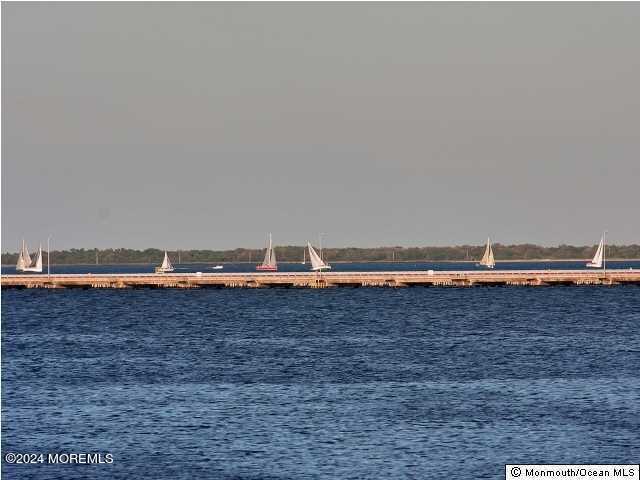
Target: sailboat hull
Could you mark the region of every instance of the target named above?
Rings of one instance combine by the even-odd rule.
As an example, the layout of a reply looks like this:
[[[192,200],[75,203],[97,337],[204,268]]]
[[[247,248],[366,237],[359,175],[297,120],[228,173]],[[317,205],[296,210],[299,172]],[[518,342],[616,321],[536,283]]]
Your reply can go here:
[[[265,265],[259,265],[255,267],[257,271],[264,271],[275,272],[278,270],[277,266]]]
[[[168,268],[156,267],[155,269],[155,273],[169,273],[174,271],[174,268]]]

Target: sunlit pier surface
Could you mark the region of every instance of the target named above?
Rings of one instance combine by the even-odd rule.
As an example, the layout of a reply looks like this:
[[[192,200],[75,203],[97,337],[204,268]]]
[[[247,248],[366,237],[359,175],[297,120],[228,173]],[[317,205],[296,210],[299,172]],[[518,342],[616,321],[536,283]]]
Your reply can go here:
[[[543,286],[566,285],[618,285],[631,284],[640,285],[640,269],[613,269],[605,271],[569,270],[441,271],[322,272],[242,273],[199,273],[155,274],[151,273],[129,274],[40,274],[2,275],[1,282],[2,288],[188,288],[269,288],[273,287],[294,288],[371,287],[462,287],[485,286]]]

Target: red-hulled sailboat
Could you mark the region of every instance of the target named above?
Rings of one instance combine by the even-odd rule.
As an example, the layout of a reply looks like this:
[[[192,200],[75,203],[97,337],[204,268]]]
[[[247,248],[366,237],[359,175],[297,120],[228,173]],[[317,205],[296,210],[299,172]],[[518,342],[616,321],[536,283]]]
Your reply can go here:
[[[264,260],[260,265],[256,266],[256,271],[267,271],[274,272],[278,270],[277,265],[275,252],[272,246],[272,237],[270,232],[269,237],[269,241]]]

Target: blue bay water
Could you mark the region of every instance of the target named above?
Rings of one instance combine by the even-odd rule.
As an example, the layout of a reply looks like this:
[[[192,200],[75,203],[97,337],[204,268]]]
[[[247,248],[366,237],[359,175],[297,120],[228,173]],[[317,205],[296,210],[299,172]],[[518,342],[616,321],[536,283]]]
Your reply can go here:
[[[132,478],[167,479],[218,478],[241,479],[461,478],[504,478],[504,463],[638,463],[640,451],[640,291],[639,287],[518,287],[289,290],[8,290],[2,292],[2,452],[113,452],[113,465],[3,465],[2,479]]]
[[[486,268],[479,266],[474,262],[392,262],[361,263],[357,262],[330,263],[333,271],[426,271],[431,269],[437,271],[448,271],[471,270],[482,271]],[[102,264],[98,265],[53,265],[50,273],[69,274],[81,274],[92,273],[96,274],[115,273],[153,273],[156,265],[150,264]],[[586,268],[586,261],[538,261],[500,262],[496,264],[495,270],[526,270],[530,269],[555,270],[563,269],[594,270]],[[226,273],[255,272],[256,263],[197,263],[195,264],[175,264],[175,273],[191,273],[199,271],[206,273]],[[640,260],[615,260],[606,262],[609,269],[640,269]],[[278,266],[280,272],[307,272],[311,269],[309,264],[279,262]],[[2,274],[16,274],[15,265],[2,265]],[[213,270],[214,265],[223,265],[223,270]],[[46,272],[46,256],[43,272]],[[162,262],[159,258],[158,265]]]

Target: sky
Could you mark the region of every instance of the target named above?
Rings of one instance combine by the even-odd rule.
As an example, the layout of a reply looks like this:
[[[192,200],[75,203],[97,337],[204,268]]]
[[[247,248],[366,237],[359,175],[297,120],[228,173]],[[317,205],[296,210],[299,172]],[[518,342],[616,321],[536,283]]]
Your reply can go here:
[[[33,246],[51,236],[53,248],[118,248],[216,249],[263,246],[270,231],[276,245],[300,245],[322,233],[325,246],[410,246],[480,244],[489,236],[498,243],[596,244],[605,228],[612,244],[640,243],[640,61],[640,3],[485,4],[369,3],[2,3],[2,251],[15,251],[23,236]]]

